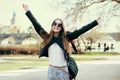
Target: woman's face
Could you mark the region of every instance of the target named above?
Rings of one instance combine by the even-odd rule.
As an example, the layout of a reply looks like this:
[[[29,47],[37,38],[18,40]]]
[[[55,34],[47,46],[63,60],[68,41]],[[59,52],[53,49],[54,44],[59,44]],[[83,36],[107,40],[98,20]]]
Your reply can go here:
[[[62,27],[62,24],[60,20],[56,20],[52,23],[52,27],[53,31],[57,33],[61,31]]]

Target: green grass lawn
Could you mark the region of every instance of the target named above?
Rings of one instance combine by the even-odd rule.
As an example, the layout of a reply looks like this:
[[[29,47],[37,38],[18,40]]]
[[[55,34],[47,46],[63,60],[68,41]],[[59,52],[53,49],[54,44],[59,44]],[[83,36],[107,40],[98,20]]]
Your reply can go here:
[[[110,56],[114,55],[115,56],[120,55],[120,53],[112,52],[84,52],[86,53],[81,55],[93,56]]]
[[[1,56],[0,58],[3,58],[4,61],[1,61],[0,64],[0,71],[12,70],[25,69],[31,69],[43,67],[48,66],[48,58],[38,58],[38,55],[9,55],[11,56],[6,55],[5,56]]]
[[[42,57],[43,58],[38,58],[38,55],[2,55],[4,56],[0,56],[0,58],[1,58],[5,61],[1,61],[0,64],[0,71],[12,70],[25,69],[37,68],[44,67],[48,66],[49,62],[48,64],[48,58]],[[87,52],[84,54],[76,54],[78,55],[72,54],[72,55],[76,61],[81,61],[96,60],[105,60],[105,58],[100,57],[103,56],[119,56],[120,54],[112,52],[93,52],[95,53],[91,52]],[[97,57],[88,57],[90,56],[99,56]]]
[[[46,62],[34,61],[23,61],[25,62],[20,61],[19,63],[19,61],[13,62],[15,61],[11,62],[13,61],[9,62],[0,62],[0,71],[11,70],[25,69],[37,68],[41,66],[41,67],[47,65],[48,62],[44,63]]]

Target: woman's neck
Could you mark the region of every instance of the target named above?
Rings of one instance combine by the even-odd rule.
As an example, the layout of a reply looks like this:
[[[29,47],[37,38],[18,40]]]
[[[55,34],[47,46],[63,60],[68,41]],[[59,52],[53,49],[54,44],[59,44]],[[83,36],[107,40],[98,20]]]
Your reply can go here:
[[[59,35],[59,31],[57,34],[55,31],[54,36],[54,37],[58,37]]]

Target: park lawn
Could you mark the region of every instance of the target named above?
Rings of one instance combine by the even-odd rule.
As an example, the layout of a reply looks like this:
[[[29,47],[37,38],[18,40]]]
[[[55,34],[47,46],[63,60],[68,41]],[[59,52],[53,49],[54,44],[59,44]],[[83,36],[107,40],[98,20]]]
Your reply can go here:
[[[10,61],[8,62],[0,62],[0,71],[13,70],[27,69],[33,69],[43,67],[48,66],[48,61]]]
[[[86,52],[82,55],[86,56],[84,55],[89,56],[115,56],[120,55],[120,53],[114,52]]]
[[[40,59],[35,57],[38,55],[35,56],[30,55],[32,56],[29,55],[23,55],[19,56],[21,55],[17,56],[19,55],[15,56],[13,55],[11,56],[4,56],[4,61],[1,61],[0,64],[0,71],[13,70],[28,69],[32,69],[37,68],[44,67],[48,66],[48,59],[46,58],[42,58]]]
[[[42,63],[31,61],[33,62],[26,61],[22,62],[24,61],[20,62],[22,61],[16,62],[18,61],[14,62],[0,62],[0,71],[11,70],[25,69],[38,68],[41,64]],[[43,67],[43,64],[42,65]]]
[[[14,70],[27,69],[32,69],[36,68],[45,67],[49,65],[48,60],[48,58],[42,57],[43,58],[38,58],[38,55],[12,55],[8,56],[10,55],[4,55],[6,56],[1,56],[2,59],[3,57],[5,61],[1,61],[0,64],[0,71]],[[120,55],[120,54],[111,52],[105,52],[107,53],[101,52],[93,52],[95,53],[91,52],[87,52],[84,54],[76,54],[78,55],[73,54],[70,56],[74,56],[73,57],[77,62],[80,61],[96,60],[105,60],[105,58],[101,57],[101,56],[115,56]],[[88,57],[90,56],[100,56],[100,57]]]

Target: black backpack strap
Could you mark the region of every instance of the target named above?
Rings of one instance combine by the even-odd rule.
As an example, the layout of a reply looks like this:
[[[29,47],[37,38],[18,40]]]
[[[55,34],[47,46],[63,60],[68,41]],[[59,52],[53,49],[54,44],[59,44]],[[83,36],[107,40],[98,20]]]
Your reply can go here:
[[[73,49],[75,52],[75,53],[79,53],[78,52],[74,43],[72,42],[74,41],[72,41],[68,39],[68,40],[71,44]],[[69,32],[71,31],[66,31],[67,34],[71,33]]]
[[[79,53],[78,52],[75,45],[72,41],[69,42],[71,43],[73,50],[74,48],[75,53]]]

